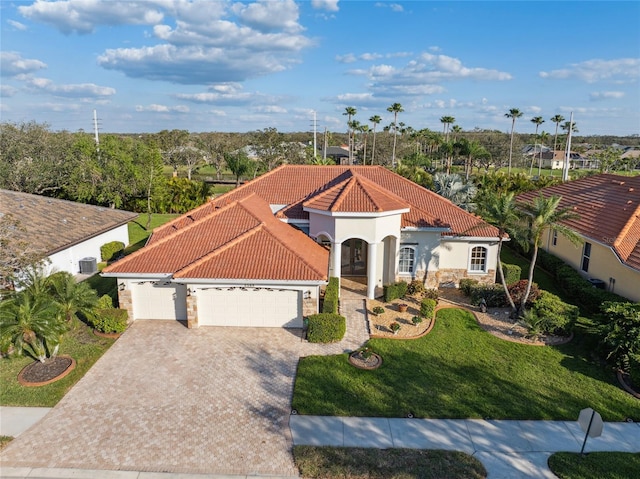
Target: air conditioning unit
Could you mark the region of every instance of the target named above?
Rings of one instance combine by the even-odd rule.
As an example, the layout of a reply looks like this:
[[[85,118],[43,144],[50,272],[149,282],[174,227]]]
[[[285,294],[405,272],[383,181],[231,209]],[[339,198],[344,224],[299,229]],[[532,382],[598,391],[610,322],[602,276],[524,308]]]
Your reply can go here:
[[[94,257],[87,257],[79,260],[79,269],[81,274],[92,274],[97,272],[97,259]]]

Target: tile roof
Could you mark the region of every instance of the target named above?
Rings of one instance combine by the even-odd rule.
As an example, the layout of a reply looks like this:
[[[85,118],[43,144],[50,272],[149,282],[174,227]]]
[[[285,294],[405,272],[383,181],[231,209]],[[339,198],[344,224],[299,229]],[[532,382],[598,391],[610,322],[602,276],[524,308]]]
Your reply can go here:
[[[275,215],[279,218],[294,220],[308,220],[308,213],[303,210],[303,204],[313,204],[315,198],[319,205],[324,198],[326,208],[332,193],[328,191],[342,184],[346,184],[356,176],[360,185],[365,184],[361,194],[355,194],[360,187],[351,186],[357,191],[349,196],[350,207],[361,209],[374,207],[371,199],[365,199],[364,191],[373,192],[383,208],[389,208],[392,200],[399,206],[401,202],[407,202],[410,212],[402,214],[402,227],[433,227],[450,229],[445,235],[456,235],[486,237],[497,237],[497,229],[485,223],[478,217],[461,209],[448,200],[381,166],[331,166],[283,165],[192,211],[191,215],[196,219],[214,208],[236,200],[254,192],[271,205],[287,205]],[[153,242],[168,234],[189,224],[192,220],[182,217],[155,230],[151,240]],[[348,208],[344,202],[343,207]]]
[[[573,209],[580,217],[564,223],[582,235],[611,247],[623,262],[634,269],[640,270],[640,176],[631,177],[609,174],[602,174],[587,177],[517,196],[519,201],[528,201],[540,194],[562,196],[560,207]]]
[[[24,229],[24,238],[36,249],[50,255],[129,222],[139,215],[125,211],[52,198],[31,194],[0,189],[0,213],[13,215]]]
[[[176,278],[258,279],[324,281],[328,278],[329,252],[305,234],[275,218],[268,203],[257,195],[250,194],[230,202],[208,203],[156,230],[146,247],[103,269],[105,273],[157,273],[172,274]]]

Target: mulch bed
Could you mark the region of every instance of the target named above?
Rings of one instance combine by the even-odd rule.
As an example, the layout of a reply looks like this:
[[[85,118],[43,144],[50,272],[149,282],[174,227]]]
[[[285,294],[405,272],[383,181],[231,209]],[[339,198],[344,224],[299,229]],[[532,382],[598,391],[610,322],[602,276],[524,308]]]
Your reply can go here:
[[[75,366],[75,360],[68,356],[57,356],[53,358],[49,358],[43,362],[35,361],[22,369],[18,376],[19,382],[25,386],[38,386],[45,385],[63,378],[73,370]]]
[[[357,368],[369,370],[376,369],[381,366],[382,362],[382,358],[378,354],[371,352],[371,355],[366,359],[359,350],[355,352],[350,354],[348,359],[351,364]]]

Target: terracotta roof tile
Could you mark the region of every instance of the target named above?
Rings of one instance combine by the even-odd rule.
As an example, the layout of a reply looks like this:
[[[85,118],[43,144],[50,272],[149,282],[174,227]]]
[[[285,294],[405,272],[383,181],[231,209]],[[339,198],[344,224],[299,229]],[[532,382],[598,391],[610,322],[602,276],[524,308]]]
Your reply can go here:
[[[48,255],[52,254],[129,222],[136,218],[138,214],[121,210],[80,203],[31,194],[0,189],[0,214],[13,214],[24,230],[24,240],[28,241],[34,248]]]
[[[572,208],[580,218],[566,221],[566,225],[586,237],[612,247],[621,260],[631,267],[640,270],[640,176],[628,177],[610,174],[602,174],[587,177],[543,189],[538,192],[529,192],[518,196],[518,201],[529,201],[539,194],[561,196],[560,208]]]

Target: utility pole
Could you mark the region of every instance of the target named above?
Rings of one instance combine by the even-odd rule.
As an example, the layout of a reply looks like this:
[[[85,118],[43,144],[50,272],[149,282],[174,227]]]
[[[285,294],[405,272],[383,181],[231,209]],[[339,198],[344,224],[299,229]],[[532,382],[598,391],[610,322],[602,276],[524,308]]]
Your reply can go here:
[[[99,154],[99,142],[98,125],[97,112],[95,108],[93,111],[93,118],[94,134],[96,146],[96,150]]]
[[[315,110],[313,112],[313,130],[314,134],[313,139],[313,146],[314,158],[316,157],[317,153],[317,114]]]
[[[324,132],[324,141],[323,156],[323,160],[326,160],[327,145],[328,141],[327,136],[327,127],[325,127]]]
[[[569,126],[567,142],[565,156],[565,162],[563,166],[563,182],[568,181],[569,177],[569,163],[571,147],[571,141],[573,125],[573,112],[571,112],[569,123]]]

